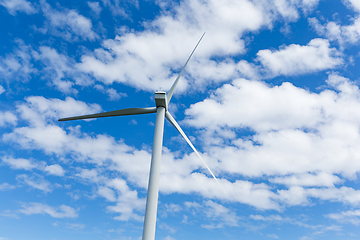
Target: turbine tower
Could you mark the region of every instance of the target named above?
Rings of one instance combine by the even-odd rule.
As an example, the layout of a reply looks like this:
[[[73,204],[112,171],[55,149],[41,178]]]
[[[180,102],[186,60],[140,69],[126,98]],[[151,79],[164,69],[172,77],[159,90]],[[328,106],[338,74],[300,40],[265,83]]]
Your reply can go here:
[[[58,121],[65,121],[74,120],[95,118],[116,116],[133,115],[153,113],[156,113],[156,120],[154,134],[152,154],[147,197],[142,240],[154,240],[155,234],[157,212],[158,196],[159,188],[160,168],[162,148],[164,124],[164,118],[166,117],[169,122],[174,126],[187,142],[201,160],[213,177],[218,183],[224,192],[226,193],[215,176],[189,139],[175,120],[169,112],[168,109],[168,105],[172,97],[174,91],[186,66],[200,42],[205,34],[204,33],[199,40],[173,84],[168,93],[161,91],[155,91],[155,99],[156,107],[144,108],[130,108],[95,114],[85,115],[59,119]]]

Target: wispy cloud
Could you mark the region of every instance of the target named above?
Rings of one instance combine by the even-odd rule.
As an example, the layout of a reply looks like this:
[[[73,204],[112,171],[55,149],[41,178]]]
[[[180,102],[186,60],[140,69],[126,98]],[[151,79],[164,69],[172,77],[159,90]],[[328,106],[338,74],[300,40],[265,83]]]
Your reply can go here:
[[[63,38],[68,41],[88,40],[93,41],[98,38],[98,35],[94,32],[92,28],[92,24],[91,20],[85,17],[74,10],[69,10],[65,9],[61,11],[54,9],[44,0],[40,0],[41,9],[44,15],[47,19],[45,26],[41,29],[39,29],[41,32],[46,33],[49,31],[50,33]]]
[[[16,15],[17,12],[23,12],[27,14],[33,14],[38,12],[38,10],[32,3],[25,0],[0,0],[0,5],[1,5],[7,9],[10,14],[15,15]]]
[[[77,218],[78,216],[78,210],[75,209],[69,206],[63,205],[58,206],[60,207],[55,207],[47,205],[47,204],[32,202],[33,203],[28,203],[22,204],[22,209],[19,209],[19,213],[20,212],[27,215],[38,214],[47,214],[55,218]]]
[[[34,174],[30,176],[26,174],[21,174],[16,176],[16,180],[21,184],[24,184],[35,189],[37,189],[45,192],[46,193],[52,192],[52,184],[42,176],[37,174]]]
[[[0,191],[4,191],[9,190],[16,188],[15,186],[5,182],[6,183],[1,183],[0,186]]]

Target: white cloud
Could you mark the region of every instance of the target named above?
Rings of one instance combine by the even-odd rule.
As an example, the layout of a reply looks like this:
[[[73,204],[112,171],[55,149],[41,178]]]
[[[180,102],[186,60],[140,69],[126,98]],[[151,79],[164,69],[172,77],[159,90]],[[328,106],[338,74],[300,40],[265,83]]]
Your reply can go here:
[[[35,7],[32,3],[25,0],[0,0],[0,5],[4,6],[8,11],[10,14],[15,15],[16,15],[16,12],[24,12],[27,14],[33,14],[37,12],[37,10]]]
[[[61,205],[58,207],[49,206],[49,205],[41,203],[32,202],[30,203],[22,204],[22,209],[19,209],[19,213],[20,212],[27,215],[38,214],[47,214],[55,218],[74,218],[78,217],[78,210],[75,209],[69,206],[63,205]]]
[[[239,218],[236,214],[236,213],[227,208],[222,205],[217,203],[210,200],[209,200],[205,202],[205,206],[209,207],[205,210],[206,212],[207,217],[217,221],[220,221],[220,223],[213,227],[220,228],[224,226],[238,226],[238,222]],[[202,226],[206,228],[208,227],[204,226]]]
[[[271,182],[278,184],[282,184],[290,186],[305,186],[334,187],[334,184],[339,184],[345,182],[336,176],[328,173],[322,172],[320,172],[316,174],[304,173],[296,175],[288,176],[276,177],[268,180]]]
[[[0,216],[6,216],[4,217],[14,218],[18,219],[19,218],[17,214],[15,212],[8,210],[4,210],[4,211],[0,213]]]
[[[61,92],[69,93],[76,92],[72,87],[74,83],[71,81],[67,80],[67,77],[73,75],[74,68],[73,67],[70,59],[66,56],[58,53],[55,49],[48,47],[43,46],[39,48],[39,52],[34,54],[34,58],[41,61],[45,66],[43,70],[46,74],[43,77],[54,84]]]
[[[99,2],[90,2],[88,1],[87,3],[88,5],[95,14],[95,15],[99,16],[102,10],[101,6],[100,6]]]
[[[360,2],[356,0],[343,0],[344,4],[352,8],[354,9],[352,10],[359,12],[360,14]]]
[[[0,78],[5,80],[9,83],[16,81],[26,82],[36,76],[41,72],[42,73],[40,77],[49,83],[56,86],[59,91],[66,93],[77,93],[77,90],[73,89],[74,85],[87,86],[91,85],[94,81],[87,75],[78,70],[75,66],[76,64],[75,60],[69,57],[65,54],[60,53],[53,48],[46,46],[40,46],[38,50],[34,50],[31,46],[24,44],[22,40],[16,40],[15,42],[19,45],[12,51],[14,52],[8,54],[4,57],[0,57]],[[108,93],[114,98],[117,97],[116,92],[112,92]],[[34,66],[34,64],[41,64],[37,70]],[[38,79],[34,79],[34,80],[38,81]]]
[[[312,225],[306,222],[309,221],[308,217],[303,214],[299,216],[300,220],[298,220],[294,218],[287,217],[283,217],[279,215],[269,215],[265,216],[261,215],[250,215],[249,217],[254,220],[257,221],[268,222],[266,223],[282,225],[287,223],[290,224],[304,228],[310,229],[315,231],[313,234],[315,235],[329,231],[339,231],[340,227],[335,225],[325,226],[321,224],[313,225]]]
[[[249,1],[237,1],[229,0],[224,2],[210,1],[206,2],[198,1],[186,1],[175,8],[175,15],[165,11],[163,15],[154,21],[147,24],[147,30],[141,33],[134,33],[123,29],[119,36],[114,40],[105,40],[102,49],[95,50],[93,54],[83,56],[79,68],[86,73],[91,73],[100,81],[107,83],[119,82],[133,86],[139,89],[154,90],[160,86],[167,90],[176,76],[172,71],[179,69],[185,61],[204,30],[206,29],[207,33],[195,55],[193,62],[202,57],[217,56],[227,56],[244,52],[244,41],[238,36],[247,31],[255,31],[267,24],[263,18],[263,13],[260,7]],[[218,79],[225,80],[219,73],[232,70],[226,64],[212,64],[211,71],[217,72]],[[182,91],[188,86],[184,78],[180,83],[177,90]],[[207,62],[202,61],[200,67],[204,67]],[[155,33],[152,28],[159,29]],[[200,73],[193,73],[199,75]]]
[[[10,184],[5,182],[5,183],[0,184],[0,191],[4,191],[8,190],[13,189],[16,187]]]
[[[0,110],[0,127],[3,127],[9,125],[13,125],[13,126],[17,124],[17,120],[18,120],[16,116],[12,113],[7,111],[8,112],[1,112]]]
[[[99,196],[103,197],[108,201],[115,202],[115,205],[111,205],[107,206],[106,210],[111,213],[116,213],[121,214],[113,218],[116,220],[125,221],[133,220],[142,221],[143,217],[137,213],[144,211],[145,207],[145,198],[139,198],[137,191],[130,189],[127,183],[124,179],[114,178],[116,179],[110,179],[104,176],[100,169],[82,169],[80,173],[77,176],[84,180],[89,182],[95,184],[97,189],[96,194]]]
[[[21,158],[15,158],[11,156],[3,156],[1,159],[3,163],[7,164],[8,165],[13,169],[21,169],[30,171],[35,169],[47,172],[48,174],[58,176],[63,176],[65,172],[63,168],[58,164],[50,165],[45,165],[47,164],[43,161],[38,161],[31,159],[32,160]]]
[[[176,240],[176,239],[168,235],[168,236],[165,237],[164,240]]]
[[[267,73],[272,77],[282,75],[288,76],[309,73],[328,69],[332,69],[344,63],[339,51],[334,48],[330,48],[329,40],[321,39],[313,39],[305,46],[294,44],[287,46],[283,46],[282,49],[276,51],[266,50],[260,50],[257,54],[257,59],[262,65]]]
[[[64,101],[59,99],[47,99],[41,96],[32,96],[27,98],[26,99],[27,104],[20,104],[17,106],[17,110],[22,118],[30,123],[30,126],[45,126],[48,120],[51,124],[52,123],[62,117],[65,117],[100,112],[102,108],[97,104],[87,104],[83,102],[75,100],[71,97],[67,97]]]
[[[218,89],[211,97],[190,107],[186,112],[187,117],[185,123],[202,130],[202,139],[207,146],[205,150],[208,154],[207,161],[216,174],[239,174],[250,177],[273,176],[269,179],[272,184],[285,184],[289,189],[278,190],[274,196],[264,185],[262,199],[268,199],[270,203],[276,203],[288,205],[309,205],[312,198],[346,203],[355,206],[359,203],[359,192],[352,188],[341,186],[345,179],[354,180],[360,170],[360,166],[356,156],[360,155],[359,149],[360,137],[358,130],[360,126],[359,113],[355,110],[360,108],[360,92],[358,87],[351,81],[332,72],[327,79],[328,86],[318,93],[314,93],[296,87],[289,83],[284,83],[280,86],[269,86],[261,82],[239,79]],[[236,132],[242,129],[249,130],[252,134],[239,140]],[[221,182],[228,192],[227,183]],[[254,207],[255,203],[253,199],[250,204]],[[264,201],[259,206],[267,206]]]
[[[360,118],[354,110],[358,108],[358,88],[347,79],[332,73],[326,82],[337,91],[327,89],[315,94],[296,87],[289,83],[278,86],[271,87],[261,82],[239,79],[218,89],[212,97],[191,106],[186,113],[189,118],[186,122],[202,130],[206,136],[205,149],[209,154],[203,156],[215,173],[238,174],[251,177],[271,176],[272,184],[285,184],[290,187],[276,192],[270,186],[264,183],[255,184],[250,181],[237,180],[232,182],[219,178],[228,195],[224,196],[216,182],[204,172],[201,163],[194,154],[179,156],[164,148],[160,188],[160,192],[165,194],[176,193],[188,194],[195,193],[207,198],[220,199],[247,204],[260,209],[270,209],[281,210],[285,206],[310,204],[312,198],[348,203],[355,205],[359,203],[357,191],[351,188],[334,188],[334,184],[340,184],[344,177],[351,178],[358,172],[359,163],[346,153],[351,146],[353,152],[358,151],[356,128]],[[127,180],[144,190],[147,186],[150,152],[143,150],[138,150],[108,136],[104,135],[90,136],[82,133],[79,128],[62,129],[53,123],[60,116],[71,116],[96,110],[99,106],[89,106],[81,102],[68,98],[64,101],[39,97],[32,97],[17,106],[21,119],[29,121],[29,126],[16,128],[10,133],[4,135],[4,140],[18,143],[22,148],[43,150],[48,154],[55,154],[60,157],[73,158],[77,161],[96,165],[93,170],[82,170],[78,176],[96,185],[96,196],[101,196],[116,204],[107,207],[108,211],[121,214],[116,219],[127,221],[131,219],[142,220],[138,212],[143,211],[145,200],[138,197],[138,192],[130,189],[126,180],[120,179],[113,182],[104,177],[105,166],[110,171],[118,171],[127,175]],[[237,139],[234,130],[249,127],[255,131],[255,135],[246,139]],[[232,144],[226,147],[220,142],[213,142],[219,134]],[[326,188],[303,188],[322,185]],[[228,136],[222,131],[229,132]]]
[[[341,174],[345,177],[355,176],[360,169],[355,157],[358,150],[357,145],[360,138],[357,130],[360,125],[360,115],[353,109],[358,109],[360,105],[359,99],[360,93],[359,88],[347,79],[331,73],[328,80],[329,87],[334,87],[336,91],[326,89],[319,93],[313,93],[296,87],[289,83],[271,87],[261,82],[249,81],[243,79],[235,80],[231,85],[227,84],[217,90],[212,97],[191,106],[186,112],[187,118],[185,122],[203,130],[205,143],[213,146],[208,149],[208,153],[214,160],[214,169],[225,167],[224,171],[248,176],[277,175],[326,172],[332,181],[325,184],[339,183],[338,178],[329,175]],[[236,139],[236,129],[249,129],[254,131],[255,135],[242,139]],[[227,147],[222,146],[224,136],[231,141],[231,145]],[[233,133],[226,135],[222,134],[223,131]]]
[[[31,75],[36,73],[37,71],[33,66],[32,61],[31,63],[32,57],[32,53],[33,49],[29,46],[25,45],[23,41],[18,39],[14,39],[18,46],[12,53],[8,54],[4,57],[0,57],[0,74],[1,72],[0,78],[6,80],[9,82],[16,80],[18,81],[25,82],[30,79]]]
[[[116,90],[112,88],[107,88],[107,90],[104,86],[97,84],[93,87],[103,93],[107,94],[109,96],[108,100],[113,101],[119,100],[119,99],[123,97],[127,97],[127,94],[125,93],[118,93],[117,90]]]
[[[65,171],[61,166],[57,164],[52,164],[54,165],[49,165],[45,167],[45,171],[52,175],[59,176],[64,176],[65,172]]]
[[[113,217],[116,220],[127,221],[133,219],[137,221],[143,221],[143,216],[136,213],[135,211],[140,212],[144,211],[145,207],[145,199],[139,198],[136,190],[131,190],[128,186],[126,181],[122,179],[113,179],[106,184],[116,190],[119,196],[116,205],[106,207],[108,211],[116,213],[120,213],[120,216]]]
[[[240,218],[236,215],[236,213],[227,208],[222,205],[217,203],[210,200],[208,200],[203,202],[203,204],[201,204],[194,202],[185,202],[185,206],[188,208],[196,210],[196,212],[201,211],[201,213],[206,215],[206,219],[211,222],[209,223],[211,224],[202,224],[201,226],[208,229],[221,228],[225,226],[238,226],[238,222]]]
[[[43,29],[39,29],[40,31],[45,32],[49,31],[53,34],[57,36],[61,37],[68,41],[88,40],[93,41],[100,37],[94,32],[92,28],[92,24],[91,20],[81,15],[75,10],[68,10],[58,11],[52,8],[45,0],[41,0],[40,2],[42,10],[44,14],[48,21]]]
[[[319,188],[321,189],[314,188],[306,189],[305,192],[307,194],[311,197],[317,198],[322,200],[326,200],[338,202],[342,202],[353,206],[358,206],[360,203],[360,191],[349,187],[343,186],[339,188]]]
[[[350,223],[355,225],[359,225],[360,223],[360,210],[350,210],[348,211],[344,211],[340,213],[337,213],[327,214],[326,217],[336,220],[343,223]]]
[[[341,47],[345,47],[349,44],[357,44],[360,40],[360,3],[356,0],[344,0],[343,3],[354,11],[357,12],[356,16],[351,19],[351,24],[347,25],[341,25],[341,23],[333,21],[328,21],[322,24],[317,18],[309,18],[308,20],[310,24],[318,34],[326,37],[331,41],[338,41]]]
[[[0,85],[0,95],[5,92],[5,91],[4,87]]]
[[[65,227],[70,229],[77,230],[83,229],[87,226],[85,224],[79,223],[66,223],[66,226]]]
[[[26,174],[16,175],[16,180],[21,184],[25,184],[31,187],[45,192],[46,193],[52,192],[52,187],[50,182],[45,179],[44,178],[43,176],[36,174],[31,175],[33,176],[29,176]]]
[[[123,28],[119,31],[119,35],[113,40],[107,40],[103,42],[103,48],[96,49],[92,54],[83,55],[77,68],[86,73],[90,73],[98,80],[108,84],[119,82],[144,90],[155,90],[161,87],[165,89],[169,89],[176,76],[175,72],[182,66],[203,31],[208,32],[195,54],[187,70],[191,77],[185,75],[178,87],[177,93],[184,91],[190,85],[195,84],[202,87],[213,82],[220,82],[228,80],[239,74],[238,70],[249,73],[249,64],[236,64],[230,60],[229,56],[245,53],[245,45],[241,34],[258,30],[262,27],[272,27],[272,23],[279,14],[286,19],[297,19],[298,7],[309,9],[318,4],[318,0],[298,1],[284,1],[280,0],[273,3],[261,1],[238,1],[230,0],[219,2],[212,0],[207,2],[197,1],[186,1],[175,8],[174,12],[164,11],[160,17],[153,21],[145,24],[146,31],[135,33]],[[314,40],[307,46],[292,45],[287,48],[299,48],[299,54],[312,53],[305,59],[303,58],[296,62],[292,61],[292,72],[284,72],[287,68],[282,69],[284,75],[303,73],[307,71],[316,71],[331,68],[342,63],[340,58],[332,58],[333,54],[337,53],[334,49],[330,49],[326,40]],[[259,60],[262,56],[264,64],[271,57],[282,63],[288,63],[289,57],[284,50],[268,54],[259,51]],[[218,56],[223,57],[224,61],[212,61],[207,59]],[[111,6],[110,1],[104,1],[104,6]],[[301,69],[295,70],[298,65]],[[311,64],[306,63],[313,60]],[[301,56],[296,56],[295,60]]]
[[[116,197],[114,190],[111,189],[107,187],[101,186],[100,186],[98,190],[98,194],[100,195],[109,201],[114,202],[115,202],[117,198]]]
[[[134,6],[139,9],[139,5],[138,0],[125,0],[121,1],[115,0],[102,0],[104,7],[108,7],[112,13],[112,14],[116,16],[117,15],[128,18],[129,16],[128,12],[127,10],[128,6]]]
[[[43,167],[44,163],[43,162],[39,163],[34,162],[36,161],[27,160],[29,159],[18,158],[16,159],[11,156],[5,156],[0,160],[5,163],[9,165],[10,165],[11,168],[15,169],[19,169],[30,170]]]
[[[180,205],[172,203],[168,204],[165,204],[166,212],[174,213],[179,212],[183,209],[182,208]]]
[[[250,219],[251,218],[255,220],[268,221],[274,222],[272,221],[284,221],[284,218],[279,215],[271,215],[267,216],[257,215],[250,215]]]

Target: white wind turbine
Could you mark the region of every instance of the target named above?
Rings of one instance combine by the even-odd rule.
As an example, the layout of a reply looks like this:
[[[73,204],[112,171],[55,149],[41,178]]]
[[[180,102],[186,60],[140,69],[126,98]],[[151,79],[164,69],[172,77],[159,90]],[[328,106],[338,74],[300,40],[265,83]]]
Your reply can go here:
[[[181,128],[169,112],[168,109],[168,105],[178,82],[186,66],[200,42],[205,34],[204,33],[196,45],[175,81],[167,94],[162,91],[155,91],[155,99],[156,107],[144,108],[130,108],[95,114],[85,115],[59,119],[58,121],[64,121],[95,118],[116,116],[133,115],[152,113],[157,113],[156,118],[152,154],[147,197],[142,240],[154,240],[155,236],[157,209],[159,186],[160,168],[162,148],[164,124],[164,118],[166,117],[170,123],[174,126],[187,142],[201,160],[213,177],[217,182],[225,193],[218,180],[188,138]]]

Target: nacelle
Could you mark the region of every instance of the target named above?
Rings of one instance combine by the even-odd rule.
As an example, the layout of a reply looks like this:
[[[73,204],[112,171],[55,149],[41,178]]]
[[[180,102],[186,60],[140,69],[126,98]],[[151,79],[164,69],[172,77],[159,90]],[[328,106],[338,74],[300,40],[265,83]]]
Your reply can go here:
[[[160,107],[159,106],[166,108],[164,109],[167,109],[167,101],[166,92],[160,91],[156,91],[155,94],[155,99],[156,107]]]

